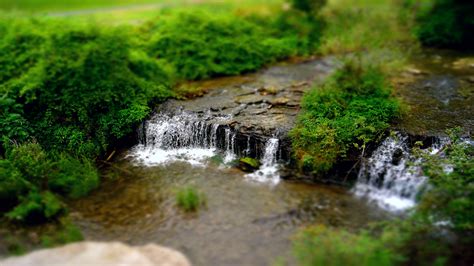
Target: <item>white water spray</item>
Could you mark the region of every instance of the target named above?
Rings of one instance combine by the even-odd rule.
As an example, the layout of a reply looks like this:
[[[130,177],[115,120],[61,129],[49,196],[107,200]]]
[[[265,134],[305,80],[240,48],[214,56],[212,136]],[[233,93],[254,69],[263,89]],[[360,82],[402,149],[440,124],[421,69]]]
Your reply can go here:
[[[275,185],[280,182],[280,177],[278,173],[277,154],[279,146],[279,140],[276,138],[271,138],[266,142],[264,155],[262,159],[262,165],[259,170],[253,173],[245,175],[247,178],[253,181],[264,183],[269,183]]]
[[[357,196],[366,198],[381,207],[388,210],[398,212],[414,207],[416,205],[417,197],[422,190],[428,187],[428,178],[423,175],[420,167],[415,163],[419,160],[410,154],[410,149],[408,145],[408,137],[397,133],[395,136],[390,136],[373,152],[372,156],[362,163],[357,182],[353,190]],[[430,149],[431,153],[436,153],[443,145],[443,139],[440,143],[434,144]]]

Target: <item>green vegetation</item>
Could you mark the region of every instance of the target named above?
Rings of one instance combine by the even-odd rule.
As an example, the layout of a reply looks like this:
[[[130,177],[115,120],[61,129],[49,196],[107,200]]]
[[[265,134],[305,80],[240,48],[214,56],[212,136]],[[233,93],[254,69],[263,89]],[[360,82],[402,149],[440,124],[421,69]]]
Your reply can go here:
[[[234,15],[230,9],[224,15],[212,16],[207,11],[191,12],[167,10],[159,13],[159,18],[137,26],[108,26],[81,22],[70,19],[49,19],[37,17],[20,18],[3,14],[0,18],[0,66],[3,70],[0,74],[0,147],[0,197],[5,200],[1,210],[10,220],[37,223],[54,220],[66,211],[61,198],[76,199],[85,195],[98,186],[99,178],[93,161],[102,157],[133,130],[149,113],[152,107],[167,98],[177,96],[171,88],[177,80],[201,79],[216,76],[237,74],[258,69],[264,65],[288,57],[313,53],[317,47],[322,25],[316,15],[318,6],[304,11],[289,9],[271,17],[257,14]],[[190,195],[184,194],[185,209],[193,209],[193,203],[188,204],[186,200]]]
[[[415,32],[417,36],[424,45],[440,47],[445,47],[467,49],[473,49],[474,43],[474,37],[472,33],[474,26],[474,19],[472,14],[474,13],[474,4],[472,1],[454,0],[435,0],[431,8],[427,8],[420,11],[417,18],[418,23],[415,29]]]
[[[457,136],[461,129],[454,129],[449,132],[451,136],[451,143],[445,147],[441,154],[430,155],[420,152],[419,153],[424,160],[420,163],[423,168],[424,174],[430,177],[430,181],[434,188],[427,191],[423,196],[417,210],[419,215],[431,223],[442,222],[446,222],[456,230],[461,230],[470,231],[474,230],[474,146],[464,141]],[[453,170],[447,171],[450,167]]]
[[[389,126],[390,121],[397,116],[399,105],[397,101],[390,96],[391,90],[383,74],[377,67],[370,65],[365,65],[359,61],[353,61],[347,63],[339,70],[323,85],[312,90],[303,97],[302,104],[302,112],[299,117],[297,125],[291,132],[295,154],[301,168],[306,171],[318,175],[329,171],[339,159],[347,157],[349,151],[364,151],[367,144],[376,140]]]
[[[215,76],[234,75],[258,69],[266,64],[297,55],[307,55],[315,52],[319,42],[322,23],[313,16],[297,10],[292,10],[278,15],[276,19],[269,17],[243,17],[211,14],[203,11],[182,12],[162,15],[162,19],[147,24],[143,31],[150,35],[147,47],[153,57],[163,59],[173,65],[179,78],[189,80],[202,79]]]
[[[333,265],[343,265],[354,266],[358,265],[373,266],[397,265],[397,263],[402,262],[404,258],[399,255],[391,248],[395,243],[392,235],[386,233],[377,238],[371,236],[366,232],[355,234],[343,230],[331,229],[321,225],[308,228],[300,232],[297,236],[294,242],[294,252],[300,266]]]
[[[418,162],[433,187],[421,195],[420,203],[410,217],[402,221],[398,220],[379,223],[369,228],[371,230],[352,233],[342,230],[320,226],[312,227],[301,231],[294,241],[294,252],[301,265],[403,265],[407,263],[418,265],[456,265],[474,243],[471,236],[474,228],[474,183],[472,179],[474,175],[474,146],[460,139],[458,135],[461,130],[457,129],[449,132],[451,143],[439,153],[433,154],[419,149],[416,154],[422,159]],[[456,242],[450,241],[446,234],[454,234],[457,238]],[[451,167],[453,171],[446,171],[447,167]]]
[[[321,15],[326,24],[319,51],[323,54],[340,54],[361,51],[373,53],[383,50],[383,54],[377,56],[376,60],[384,59],[386,63],[394,64],[389,61],[402,61],[406,55],[408,50],[416,49],[417,45],[416,40],[409,32],[413,26],[413,19],[411,15],[407,15],[401,22],[398,15],[403,12],[408,13],[407,9],[396,1],[366,0],[362,1],[346,0],[329,0],[327,6],[322,10]]]
[[[239,160],[239,168],[247,172],[251,172],[259,168],[261,164],[259,160],[252,158],[248,157],[244,157]]]
[[[197,211],[200,207],[205,205],[206,201],[205,196],[193,187],[187,187],[180,189],[176,194],[176,202],[177,206],[186,212],[193,212]]]
[[[5,159],[0,160],[0,199],[2,202],[2,210],[10,220],[33,224],[52,220],[56,218],[61,214],[65,212],[65,207],[58,195],[62,197],[74,199],[85,195],[91,190],[98,186],[99,178],[97,171],[91,162],[86,160],[80,160],[65,154],[55,155],[48,154],[36,143],[29,143],[19,146],[15,146],[8,148]]]

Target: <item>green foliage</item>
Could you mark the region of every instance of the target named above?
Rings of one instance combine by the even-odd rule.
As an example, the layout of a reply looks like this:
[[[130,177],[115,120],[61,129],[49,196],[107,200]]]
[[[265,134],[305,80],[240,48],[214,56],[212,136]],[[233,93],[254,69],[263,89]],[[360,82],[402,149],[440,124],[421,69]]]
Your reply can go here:
[[[433,188],[425,192],[417,209],[419,215],[423,217],[431,223],[440,222],[447,222],[457,230],[474,230],[474,146],[458,138],[452,136],[452,143],[447,146],[442,153],[431,155],[421,153],[424,160],[421,164],[425,175],[428,176]],[[446,168],[452,168],[452,171],[447,171]]]
[[[376,140],[388,127],[391,120],[397,115],[399,107],[398,102],[390,96],[390,88],[385,81],[383,73],[374,66],[364,66],[359,62],[348,62],[332,76],[330,80],[320,87],[312,90],[303,97],[302,104],[303,111],[299,118],[296,127],[289,133],[292,138],[296,157],[300,163],[300,167],[307,171],[317,174],[325,173],[332,168],[338,159],[346,157],[348,152],[352,150],[363,151],[368,143]]]
[[[28,143],[18,146],[8,147],[5,159],[0,159],[0,198],[2,201],[2,207],[0,211],[5,212],[10,211],[5,215],[12,220],[30,223],[40,223],[52,220],[56,218],[64,212],[64,205],[53,192],[62,196],[74,199],[85,195],[98,186],[99,180],[98,172],[92,162],[85,159],[80,160],[65,154],[61,154],[55,155],[46,153],[38,143]]]
[[[72,222],[67,219],[61,219],[60,223],[56,226],[58,227],[53,231],[47,234],[41,235],[41,246],[49,248],[74,242],[80,241],[84,239],[81,232]]]
[[[291,3],[292,3],[292,7],[296,9],[301,11],[315,14],[320,12],[319,11],[326,5],[327,1],[328,0],[292,0]]]
[[[418,16],[418,24],[415,30],[416,34],[422,43],[429,46],[447,47],[456,48],[472,49],[474,44],[474,37],[472,33],[474,26],[474,4],[472,1],[460,0],[435,0],[432,8],[421,12]]]
[[[92,162],[85,160],[78,160],[64,154],[59,156],[59,158],[55,163],[54,168],[55,170],[48,180],[48,188],[52,191],[61,195],[74,199],[85,196],[92,190],[98,187],[99,181],[99,176],[95,167]]]
[[[175,68],[179,77],[185,79],[200,79],[224,75],[234,75],[258,69],[264,65],[278,60],[299,54],[306,54],[314,51],[309,51],[309,47],[315,47],[318,43],[310,43],[319,38],[321,26],[317,20],[310,20],[308,15],[296,13],[286,13],[279,15],[276,19],[264,17],[239,17],[231,15],[219,15],[202,12],[181,12],[177,13],[165,14],[156,22],[149,23],[143,30],[151,35],[148,46],[150,52],[154,57],[166,60]]]
[[[342,230],[329,229],[323,226],[314,226],[300,232],[294,242],[294,246],[293,250],[300,265],[304,266],[329,265],[362,265],[366,266],[391,265],[396,265],[404,260],[390,247],[394,244],[390,242],[394,238],[390,235],[382,235],[381,238],[375,238],[371,236],[366,232],[355,234]]]
[[[195,187],[187,187],[180,189],[176,194],[176,202],[177,206],[187,212],[194,212],[198,210],[198,208],[206,204],[205,196],[194,188]]]
[[[6,214],[6,217],[14,221],[18,221],[32,224],[45,222],[55,218],[63,212],[65,211],[65,207],[63,203],[53,194],[49,192],[40,193],[32,191],[27,196],[23,197],[21,203],[17,206],[11,211]]]
[[[53,22],[11,19],[2,22],[9,23],[6,34],[0,40],[0,65],[4,70],[0,76],[0,92],[5,94],[4,98],[13,100],[11,111],[0,113],[0,123],[9,125],[10,129],[3,135],[13,137],[14,128],[27,123],[20,119],[16,124],[11,122],[12,114],[29,122],[27,129],[32,128],[34,136],[47,150],[67,151],[73,154],[86,156],[92,158],[105,151],[111,142],[131,133],[134,126],[146,117],[150,111],[149,104],[163,99],[171,95],[165,84],[169,81],[168,68],[158,61],[148,58],[144,52],[137,50],[130,32],[121,28],[114,29],[102,28],[95,26],[76,24],[69,22],[59,25]]]
[[[239,159],[239,168],[245,171],[251,172],[259,168],[261,164],[259,160],[252,158],[248,157],[244,157],[244,158]]]

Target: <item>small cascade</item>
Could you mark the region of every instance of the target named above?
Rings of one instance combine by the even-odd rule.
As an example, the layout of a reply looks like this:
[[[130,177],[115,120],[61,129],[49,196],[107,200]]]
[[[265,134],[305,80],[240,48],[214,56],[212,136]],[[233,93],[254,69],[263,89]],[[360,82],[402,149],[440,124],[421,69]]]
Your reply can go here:
[[[150,166],[164,164],[174,161],[185,161],[194,165],[202,165],[209,158],[217,154],[218,148],[223,148],[227,154],[233,154],[234,144],[234,138],[233,134],[229,128],[225,128],[226,136],[225,143],[221,144],[219,140],[218,130],[226,126],[216,123],[209,123],[206,118],[200,117],[193,113],[182,112],[176,115],[158,114],[144,124],[141,128],[141,133],[139,139],[140,144],[133,148],[130,156],[145,165]]]
[[[280,182],[280,177],[278,173],[277,155],[279,147],[279,140],[276,138],[270,138],[266,143],[264,153],[262,160],[262,165],[259,170],[253,173],[246,175],[246,177],[253,181],[264,183],[270,183],[275,185]]]
[[[414,207],[416,204],[417,195],[427,186],[427,177],[423,176],[420,168],[414,164],[418,159],[411,155],[408,137],[398,133],[394,136],[390,136],[373,152],[372,156],[362,163],[358,176],[358,180],[353,190],[354,194],[360,197],[364,197],[385,209],[392,211],[402,211]],[[439,142],[432,145],[430,151],[434,154],[442,148],[444,141],[440,140]]]

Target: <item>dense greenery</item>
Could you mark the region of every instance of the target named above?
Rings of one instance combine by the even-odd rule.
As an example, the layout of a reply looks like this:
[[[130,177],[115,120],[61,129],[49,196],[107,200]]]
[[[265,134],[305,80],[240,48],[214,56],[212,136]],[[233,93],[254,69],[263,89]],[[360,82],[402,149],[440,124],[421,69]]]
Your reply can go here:
[[[299,233],[294,242],[294,252],[300,266],[333,265],[343,265],[354,266],[358,265],[365,266],[378,266],[395,265],[405,259],[390,247],[397,245],[392,235],[387,232],[378,238],[373,237],[367,232],[355,234],[343,230],[331,229],[320,225],[305,229]]]
[[[416,162],[422,169],[424,174],[428,177],[432,186],[421,195],[420,202],[410,217],[402,221],[398,220],[377,224],[368,230],[354,233],[338,229],[319,226],[311,227],[300,232],[294,242],[294,252],[302,265],[403,265],[407,262],[414,265],[456,265],[468,262],[462,260],[463,256],[468,256],[466,248],[470,249],[474,243],[472,236],[474,229],[474,183],[472,179],[474,175],[474,146],[457,136],[458,130],[450,130],[451,142],[440,153],[434,153],[418,148],[415,154],[421,159]],[[457,241],[450,241],[447,236],[454,233]]]
[[[454,229],[459,230],[474,231],[474,146],[470,143],[458,137],[456,132],[460,130],[450,130],[451,142],[439,153],[434,155],[418,152],[424,160],[420,163],[426,176],[430,177],[430,181],[433,187],[424,194],[418,208],[418,213],[423,217],[430,222],[448,222]]]
[[[384,75],[377,67],[363,64],[359,61],[350,61],[334,74],[324,85],[315,88],[305,95],[302,101],[302,110],[297,125],[291,132],[295,155],[304,170],[316,174],[322,174],[331,169],[338,160],[347,156],[348,152],[352,150],[363,151],[367,144],[375,140],[388,128],[390,122],[398,113],[399,105],[397,101],[390,96],[391,91],[389,86],[385,80]]]
[[[445,47],[456,48],[473,49],[474,43],[474,37],[473,33],[474,25],[474,4],[472,1],[464,0],[435,0],[432,8],[426,10],[422,10],[418,16],[418,24],[415,30],[416,34],[422,43],[429,46]]]
[[[47,153],[36,143],[22,144],[24,145],[11,147],[7,150],[6,158],[0,161],[0,199],[2,203],[2,211],[8,211],[6,215],[9,219],[29,223],[38,223],[54,219],[65,211],[65,207],[60,198],[61,197],[74,199],[85,195],[91,190],[98,186],[99,179],[98,174],[92,162],[85,160],[79,160],[66,154],[52,155]]]
[[[75,198],[83,196],[98,185],[98,175],[92,160],[102,156],[123,138],[132,133],[134,128],[148,115],[154,105],[176,93],[170,89],[176,79],[199,79],[222,75],[230,75],[258,69],[265,64],[290,56],[313,53],[317,47],[322,25],[316,15],[317,11],[315,6],[312,10],[289,10],[272,18],[253,15],[237,16],[229,12],[224,15],[213,16],[205,12],[161,12],[160,18],[138,26],[116,26],[112,27],[69,20],[51,20],[32,17],[20,18],[4,15],[0,17],[0,139],[0,159],[1,171],[0,186],[1,196],[7,204],[1,207],[11,220],[42,222],[57,218],[66,209],[60,197]],[[184,198],[192,196],[189,192]]]
[[[314,16],[301,11],[292,10],[276,16],[276,18],[266,17],[243,17],[211,14],[207,12],[183,12],[168,14],[164,14],[164,18],[148,24],[142,30],[150,35],[147,46],[150,53],[153,57],[163,59],[173,65],[179,78],[191,80],[223,75],[234,75],[258,69],[264,65],[288,57],[298,55],[306,55],[315,52],[318,45],[323,23]]]

